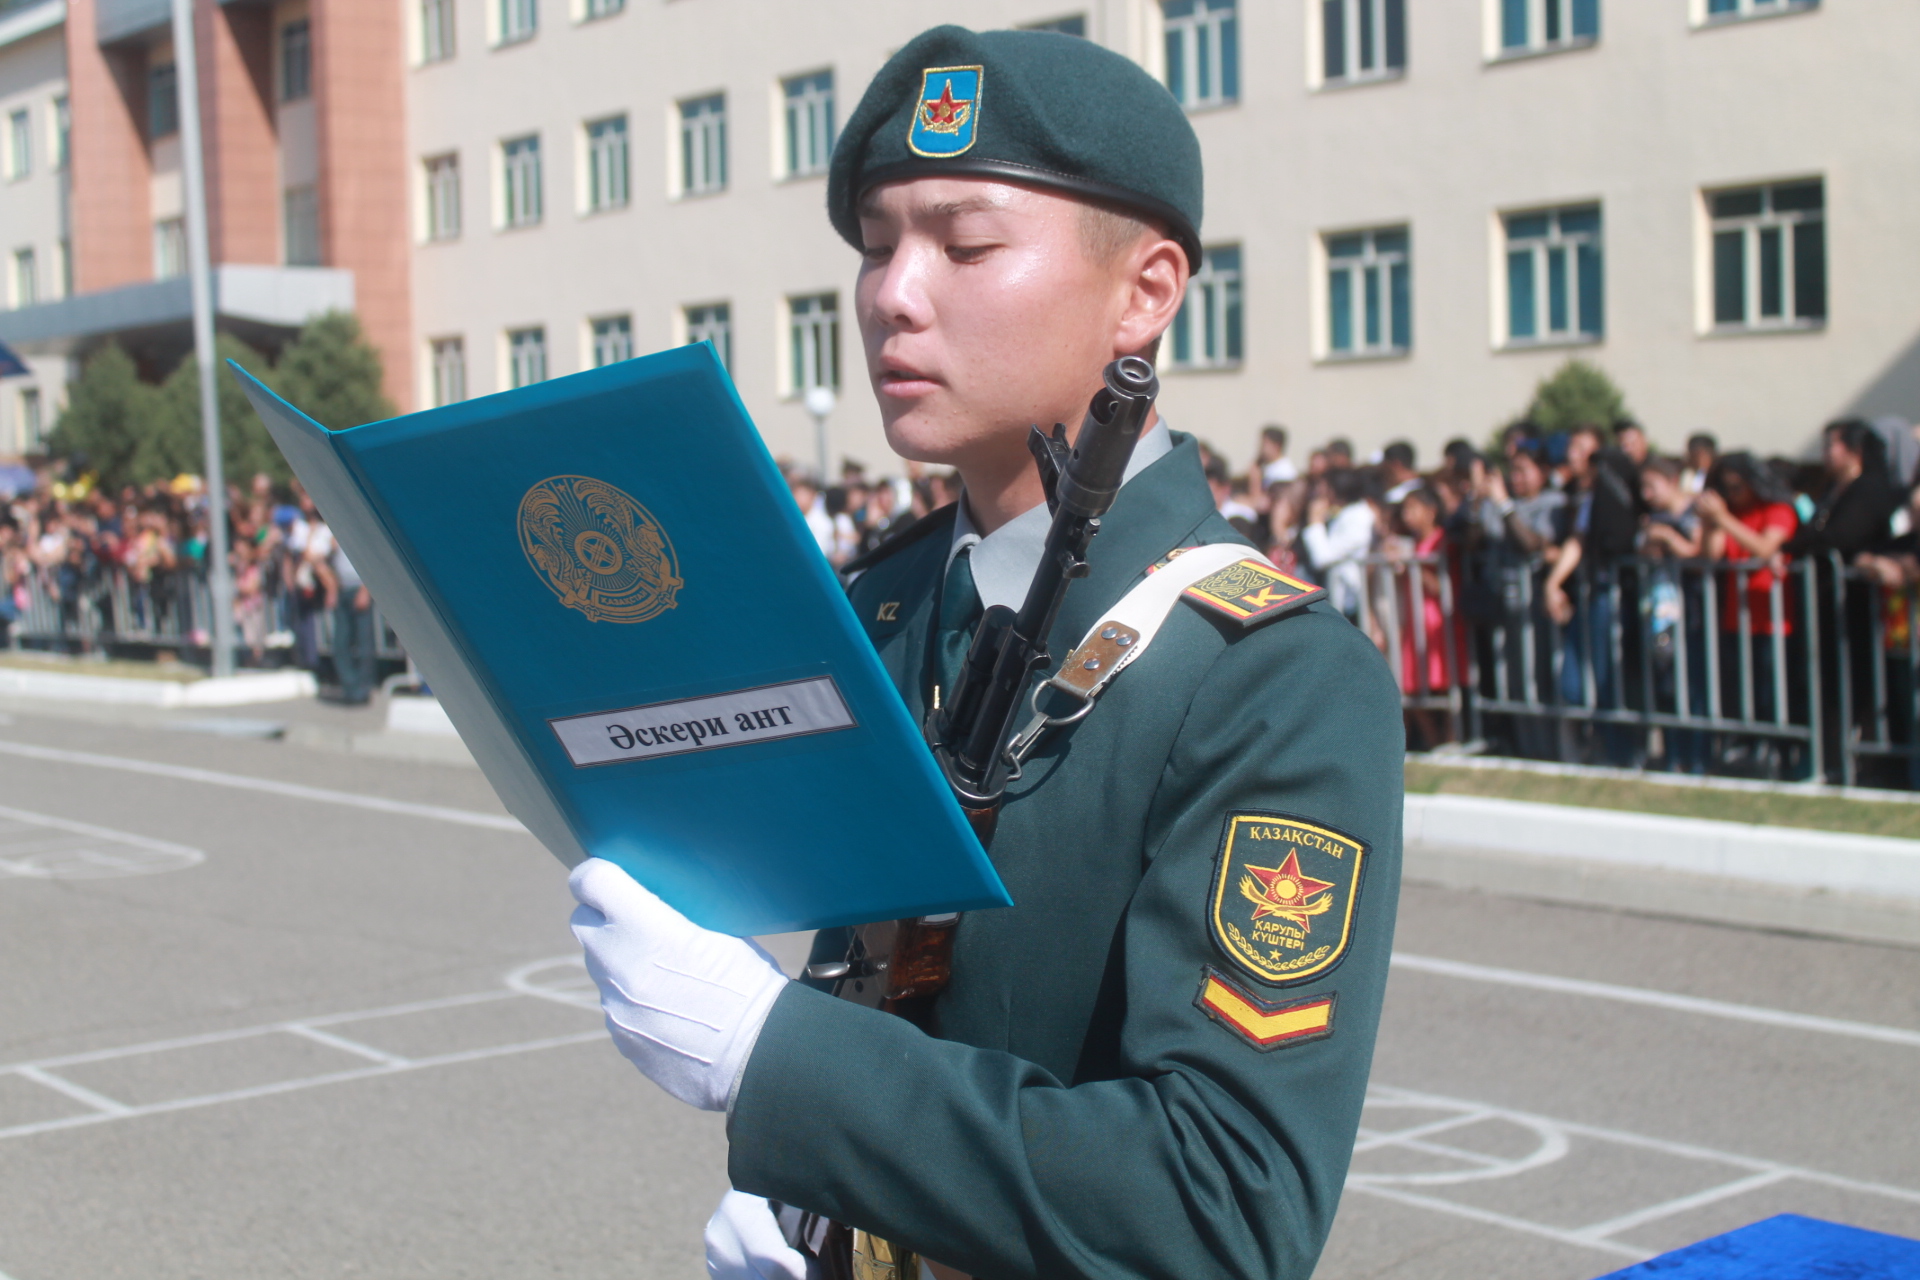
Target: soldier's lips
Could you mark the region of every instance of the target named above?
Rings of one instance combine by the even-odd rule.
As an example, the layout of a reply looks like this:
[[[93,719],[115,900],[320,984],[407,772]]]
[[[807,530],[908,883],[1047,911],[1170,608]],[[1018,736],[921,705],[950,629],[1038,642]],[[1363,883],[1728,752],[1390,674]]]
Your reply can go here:
[[[931,393],[940,385],[937,381],[916,371],[885,370],[881,373],[878,380],[878,389],[881,394],[902,399],[914,398]]]

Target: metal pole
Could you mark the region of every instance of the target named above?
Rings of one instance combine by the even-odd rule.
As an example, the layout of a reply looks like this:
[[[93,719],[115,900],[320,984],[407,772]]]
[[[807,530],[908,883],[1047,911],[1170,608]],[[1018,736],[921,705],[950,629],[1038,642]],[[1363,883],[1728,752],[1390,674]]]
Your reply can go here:
[[[228,559],[227,510],[218,408],[210,252],[192,0],[170,0],[184,185],[185,223],[195,354],[198,371],[208,518],[208,580],[211,599],[211,666],[214,677],[233,674],[234,644],[233,589]]]

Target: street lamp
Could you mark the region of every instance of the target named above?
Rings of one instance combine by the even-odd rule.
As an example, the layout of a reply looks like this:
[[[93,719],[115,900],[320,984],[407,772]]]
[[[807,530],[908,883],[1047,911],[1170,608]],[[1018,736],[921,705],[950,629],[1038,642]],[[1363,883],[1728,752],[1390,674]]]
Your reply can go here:
[[[175,60],[185,208],[185,224],[194,344],[198,374],[208,518],[208,578],[213,616],[211,630],[211,674],[218,678],[233,675],[234,647],[233,587],[228,558],[226,495],[218,413],[210,252],[192,0],[171,0],[171,21]]]
[[[818,479],[823,491],[830,484],[827,421],[836,406],[837,398],[832,388],[824,384],[807,388],[804,395],[804,405],[814,420],[815,426]]]

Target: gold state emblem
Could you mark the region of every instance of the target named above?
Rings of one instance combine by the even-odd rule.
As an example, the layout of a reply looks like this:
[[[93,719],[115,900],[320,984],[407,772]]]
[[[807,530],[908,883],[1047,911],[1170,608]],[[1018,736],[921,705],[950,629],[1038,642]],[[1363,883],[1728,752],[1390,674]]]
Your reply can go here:
[[[1357,897],[1368,846],[1330,827],[1282,815],[1240,812],[1228,815],[1212,888],[1209,916],[1212,935],[1220,950],[1253,976],[1273,985],[1291,985],[1323,975],[1341,961],[1350,943]]]
[[[683,586],[672,545],[658,521],[630,495],[606,482],[583,476],[564,475],[547,478],[530,488],[521,501],[518,514],[519,537],[528,561],[564,606],[580,611],[592,620],[637,624],[676,606],[676,592]]]

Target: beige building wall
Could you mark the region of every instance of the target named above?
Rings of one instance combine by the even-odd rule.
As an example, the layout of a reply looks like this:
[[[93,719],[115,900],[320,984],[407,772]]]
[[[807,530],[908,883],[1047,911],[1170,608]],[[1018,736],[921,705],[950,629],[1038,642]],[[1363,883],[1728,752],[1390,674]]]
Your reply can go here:
[[[56,106],[67,96],[62,4],[52,3],[0,15],[0,306],[8,309],[64,297],[68,275],[70,182],[67,168],[59,162],[59,117]],[[0,379],[0,457],[18,456],[37,443],[30,418],[38,413],[40,435],[49,430],[65,398],[66,360],[58,358],[27,358],[31,376]],[[27,113],[26,155],[16,155],[13,121],[17,112]],[[24,249],[32,254],[31,282],[20,280],[18,254]]]
[[[1406,435],[1428,463],[1451,435],[1481,439],[1524,407],[1535,382],[1574,354],[1613,373],[1658,442],[1672,448],[1696,428],[1765,451],[1801,452],[1824,420],[1847,410],[1920,412],[1920,239],[1907,230],[1920,199],[1920,92],[1906,62],[1920,43],[1920,9],[1905,0],[1869,0],[1708,27],[1685,0],[1603,0],[1601,38],[1590,47],[1526,58],[1496,59],[1498,0],[1409,0],[1405,74],[1347,88],[1317,84],[1319,3],[1242,0],[1238,10],[1240,100],[1193,114],[1210,175],[1203,239],[1243,249],[1246,344],[1238,366],[1192,372],[1166,367],[1162,405],[1173,422],[1244,458],[1263,422],[1289,424],[1300,451],[1338,433],[1367,450]],[[410,1],[407,142],[412,175],[417,400],[432,403],[432,340],[464,339],[468,395],[509,386],[507,331],[543,325],[551,376],[588,366],[590,318],[630,313],[636,353],[682,341],[681,307],[724,300],[732,306],[734,378],[775,454],[812,459],[812,425],[791,389],[784,302],[793,295],[837,290],[841,299],[843,395],[832,422],[833,453],[888,462],[849,310],[857,259],[825,222],[823,177],[781,178],[780,80],[831,68],[841,123],[888,53],[943,16],[984,28],[1084,15],[1090,36],[1163,73],[1160,8],[1149,0],[1069,4],[990,0],[956,11],[833,0],[796,4],[634,1],[610,16],[583,20],[584,0],[541,0],[537,35],[498,45],[500,0],[454,0],[455,56],[421,66],[420,4]],[[1826,182],[1829,322],[1816,330],[1732,336],[1710,334],[1704,188],[1807,176]],[[1501,212],[1591,201],[1604,209],[1606,330],[1600,342],[1516,350],[1499,340],[1504,291]],[[1412,235],[1413,345],[1406,355],[1352,361],[1327,358],[1323,232],[1404,224]],[[679,195],[676,103],[713,92],[727,95],[729,180],[724,193]],[[629,117],[632,194],[624,209],[584,213],[585,122],[618,113]],[[537,226],[502,229],[501,141],[536,131],[542,141],[544,214]],[[457,153],[463,182],[460,234],[428,244],[423,159]]]

